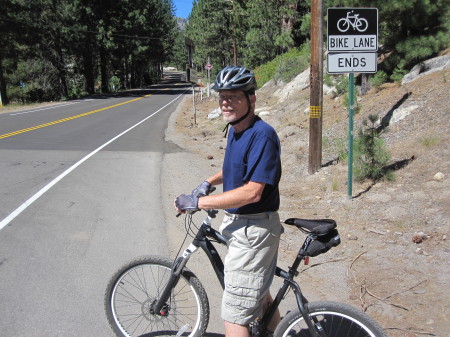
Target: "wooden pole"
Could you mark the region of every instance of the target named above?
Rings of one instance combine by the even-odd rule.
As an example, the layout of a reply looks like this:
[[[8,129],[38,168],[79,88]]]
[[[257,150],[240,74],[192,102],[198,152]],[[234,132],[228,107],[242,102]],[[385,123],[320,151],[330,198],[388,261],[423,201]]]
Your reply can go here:
[[[310,115],[309,154],[309,163],[308,170],[309,174],[313,174],[320,169],[322,160],[322,116],[323,94],[323,11],[322,0],[312,0],[311,5],[311,52],[310,87]]]

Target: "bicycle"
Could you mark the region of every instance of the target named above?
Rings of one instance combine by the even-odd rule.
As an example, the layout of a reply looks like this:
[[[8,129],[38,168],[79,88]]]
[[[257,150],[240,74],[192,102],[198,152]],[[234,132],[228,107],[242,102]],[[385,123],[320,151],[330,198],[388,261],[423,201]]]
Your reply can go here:
[[[225,245],[225,241],[221,234],[210,226],[218,211],[208,209],[207,215],[201,226],[197,227],[192,221],[192,214],[185,217],[186,235],[191,234],[193,240],[185,250],[173,261],[167,258],[155,256],[142,257],[126,264],[116,272],[109,282],[105,295],[105,309],[110,326],[119,337],[153,336],[181,336],[200,337],[206,332],[210,313],[208,297],[200,281],[186,266],[190,256],[201,248],[207,255],[223,289],[224,283],[223,262],[212,242]],[[340,243],[336,222],[330,219],[311,220],[295,218],[284,220],[285,224],[295,226],[307,235],[291,267],[286,272],[277,266],[275,275],[284,280],[273,302],[262,317],[251,324],[251,335],[257,337],[269,336],[266,327],[281,302],[290,288],[295,295],[297,307],[286,314],[277,327],[273,335],[277,337],[300,336],[306,337],[355,336],[387,337],[380,325],[366,314],[346,304],[328,301],[310,303],[303,294],[299,285],[293,280],[302,261],[321,254]],[[198,230],[193,232],[192,225]]]
[[[351,14],[355,12],[353,11],[349,11],[351,12],[347,12],[347,14],[346,18],[342,18],[338,20],[337,25],[338,30],[342,32],[347,32],[351,26],[354,30],[356,30],[360,32],[364,32],[368,27],[368,22],[367,20],[363,18],[359,18],[359,14],[355,14],[352,16]],[[351,18],[355,20],[352,22]]]

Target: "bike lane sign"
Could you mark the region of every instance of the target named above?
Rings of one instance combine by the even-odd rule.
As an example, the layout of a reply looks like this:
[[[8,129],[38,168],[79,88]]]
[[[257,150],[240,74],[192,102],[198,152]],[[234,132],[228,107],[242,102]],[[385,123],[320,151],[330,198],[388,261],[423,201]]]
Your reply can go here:
[[[328,26],[328,52],[367,52],[371,51],[376,52],[378,48],[378,8],[327,8]]]

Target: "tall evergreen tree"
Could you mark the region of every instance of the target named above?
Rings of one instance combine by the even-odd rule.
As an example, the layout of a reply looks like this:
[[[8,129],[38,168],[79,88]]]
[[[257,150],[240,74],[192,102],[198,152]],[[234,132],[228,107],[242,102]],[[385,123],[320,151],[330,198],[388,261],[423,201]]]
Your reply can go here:
[[[193,7],[190,15],[186,33],[187,37],[194,41],[195,45],[195,61],[197,65],[203,66],[209,58],[212,63],[218,66],[216,69],[233,63],[233,45],[234,41],[233,36],[232,8],[230,2],[219,0],[198,0],[193,3]]]

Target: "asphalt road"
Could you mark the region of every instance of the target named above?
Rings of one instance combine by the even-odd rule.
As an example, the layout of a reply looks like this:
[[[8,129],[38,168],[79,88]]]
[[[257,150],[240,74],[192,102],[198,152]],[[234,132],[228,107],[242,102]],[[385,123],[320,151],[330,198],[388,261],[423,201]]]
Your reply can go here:
[[[103,306],[104,290],[112,274],[123,264],[133,258],[150,252],[162,255],[168,254],[167,232],[164,225],[165,219],[161,203],[161,181],[162,159],[164,155],[181,151],[176,145],[164,141],[164,132],[168,119],[185,93],[190,94],[189,86],[173,83],[165,83],[146,89],[122,94],[61,103],[39,109],[0,114],[0,336],[47,336],[93,336],[100,337],[113,335],[106,321]]]

